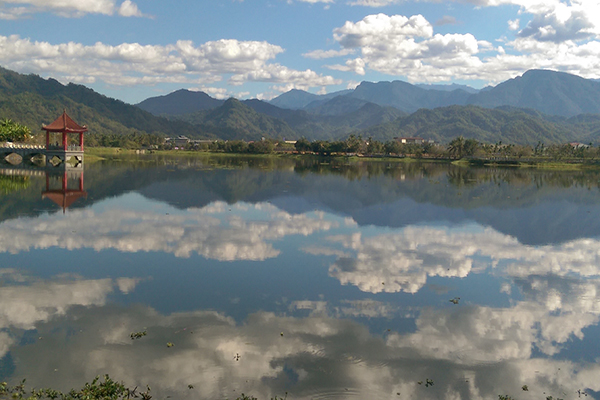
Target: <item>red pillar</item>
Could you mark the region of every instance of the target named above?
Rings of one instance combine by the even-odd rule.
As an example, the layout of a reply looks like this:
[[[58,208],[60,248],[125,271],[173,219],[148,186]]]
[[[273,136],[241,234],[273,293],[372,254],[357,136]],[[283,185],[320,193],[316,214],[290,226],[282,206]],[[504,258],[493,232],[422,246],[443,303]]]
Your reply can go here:
[[[67,149],[68,144],[67,143],[67,134],[66,132],[62,132],[62,142],[64,150],[66,151]]]
[[[68,179],[67,172],[64,172],[62,184],[62,187],[63,193],[66,193],[68,185]]]
[[[84,139],[82,131],[79,135],[79,140],[82,153],[84,150]]]
[[[49,131],[46,131],[46,149],[48,149],[50,144],[50,135]]]

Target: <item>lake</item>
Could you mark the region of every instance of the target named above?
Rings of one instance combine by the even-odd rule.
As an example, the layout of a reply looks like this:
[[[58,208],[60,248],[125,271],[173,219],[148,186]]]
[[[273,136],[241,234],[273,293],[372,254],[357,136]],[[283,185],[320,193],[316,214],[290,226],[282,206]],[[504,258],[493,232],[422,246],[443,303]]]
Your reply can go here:
[[[0,166],[0,350],[0,379],[16,384],[26,377],[28,386],[69,390],[105,373],[131,387],[150,388],[154,399],[234,399],[243,393],[267,400],[276,396],[289,399],[495,399],[506,394],[514,399],[600,398],[600,172],[470,168],[432,163],[345,162],[337,160],[224,157],[178,157],[148,155],[86,163],[84,172],[55,175],[10,170],[7,164]]]

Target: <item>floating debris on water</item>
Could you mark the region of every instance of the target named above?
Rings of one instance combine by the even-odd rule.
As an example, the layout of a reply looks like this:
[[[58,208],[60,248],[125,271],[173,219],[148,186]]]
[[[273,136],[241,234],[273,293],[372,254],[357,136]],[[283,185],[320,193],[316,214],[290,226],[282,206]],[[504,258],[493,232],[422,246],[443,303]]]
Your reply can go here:
[[[139,339],[147,335],[147,331],[145,329],[144,331],[134,332],[130,334],[130,338],[133,340]]]

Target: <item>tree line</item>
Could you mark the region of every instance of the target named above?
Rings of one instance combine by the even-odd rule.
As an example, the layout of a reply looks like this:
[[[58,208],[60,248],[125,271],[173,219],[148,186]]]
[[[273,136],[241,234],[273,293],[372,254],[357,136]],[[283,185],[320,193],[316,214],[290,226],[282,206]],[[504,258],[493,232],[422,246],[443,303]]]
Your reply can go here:
[[[283,140],[269,139],[248,142],[240,140],[191,141],[182,148],[189,150],[245,154],[267,154],[279,152],[292,152],[316,154],[322,156],[346,155],[389,156],[424,158],[460,159],[468,156],[477,159],[505,159],[509,160],[544,159],[555,161],[576,159],[581,160],[593,160],[600,159],[600,146],[595,147],[590,144],[571,143],[547,145],[541,142],[534,146],[507,144],[501,142],[493,143],[484,143],[472,138],[456,137],[446,145],[427,141],[420,143],[402,143],[398,140],[390,140],[383,142],[369,138],[365,139],[358,135],[351,135],[344,140],[331,141],[323,140],[310,141],[304,137],[292,144]],[[96,133],[87,134],[85,140],[88,147],[117,147],[129,149],[147,148],[161,150],[175,149],[175,145],[165,141],[165,136],[156,133],[134,132],[126,134]],[[32,137],[30,128],[7,118],[0,120],[0,142],[31,142],[40,144],[44,142],[43,133]]]

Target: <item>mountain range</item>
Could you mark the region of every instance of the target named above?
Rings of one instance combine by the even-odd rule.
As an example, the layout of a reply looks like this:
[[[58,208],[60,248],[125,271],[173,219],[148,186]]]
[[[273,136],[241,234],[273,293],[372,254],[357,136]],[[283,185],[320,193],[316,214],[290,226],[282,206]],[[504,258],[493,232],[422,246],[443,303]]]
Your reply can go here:
[[[342,138],[352,133],[380,140],[388,140],[400,136],[418,136],[442,142],[446,142],[459,135],[488,142],[503,141],[516,144],[561,143],[568,141],[595,142],[599,140],[599,125],[596,115],[600,115],[600,82],[565,73],[543,70],[530,70],[521,76],[504,82],[496,86],[477,90],[464,85],[413,85],[404,81],[381,82],[363,82],[354,89],[323,95],[318,95],[294,89],[267,102],[254,99],[236,103],[236,117],[226,118],[223,112],[217,120],[209,107],[224,107],[230,110],[231,106],[209,102],[205,93],[185,94],[198,97],[197,106],[190,114],[168,112],[184,95],[181,90],[166,96],[146,100],[137,106],[149,111],[175,119],[201,126],[217,136],[227,138],[259,137],[261,130],[265,135],[292,138],[304,137],[314,140],[330,140]],[[255,124],[253,129],[239,122],[241,114],[246,114],[245,121],[257,120],[255,113],[270,117],[269,123]],[[226,127],[227,133],[214,130],[219,126]],[[178,110],[193,110],[189,103]],[[155,109],[147,108],[151,101]]]
[[[544,70],[533,70],[495,86],[478,90],[462,85],[415,85],[400,81],[370,83],[364,81],[354,89],[320,95],[294,89],[267,102],[259,100],[216,99],[203,92],[181,90],[162,96],[149,98],[134,106],[102,95],[82,85],[70,84],[64,85],[54,79],[44,79],[35,75],[23,75],[0,67],[0,118],[10,118],[29,127],[34,131],[44,123],[49,123],[66,108],[75,121],[88,125],[91,133],[125,134],[134,132],[157,133],[167,136],[185,135],[194,138],[209,138],[257,140],[263,137],[294,139],[305,137],[311,140],[341,140],[352,133],[385,141],[400,136],[418,136],[444,143],[459,135],[487,142],[501,141],[516,144],[557,143],[576,141],[596,143],[600,141],[600,82],[564,73]]]

